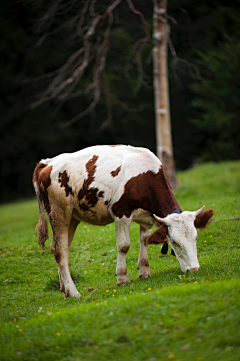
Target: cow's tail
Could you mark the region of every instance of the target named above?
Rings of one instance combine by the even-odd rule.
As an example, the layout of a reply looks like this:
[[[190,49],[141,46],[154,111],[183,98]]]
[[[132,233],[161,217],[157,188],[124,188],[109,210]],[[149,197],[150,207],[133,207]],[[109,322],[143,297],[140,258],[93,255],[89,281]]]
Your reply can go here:
[[[38,224],[36,226],[36,232],[38,236],[38,242],[40,247],[44,248],[45,241],[48,239],[48,226],[46,216],[44,210],[42,197],[38,182],[38,176],[40,172],[40,171],[47,165],[42,163],[38,163],[34,171],[33,176],[33,184],[37,198],[39,207],[39,216],[40,216]]]

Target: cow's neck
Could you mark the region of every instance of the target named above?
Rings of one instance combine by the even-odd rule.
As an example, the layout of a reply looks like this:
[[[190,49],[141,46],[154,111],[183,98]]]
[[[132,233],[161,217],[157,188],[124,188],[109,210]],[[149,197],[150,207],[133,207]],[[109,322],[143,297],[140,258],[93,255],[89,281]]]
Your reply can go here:
[[[157,174],[157,187],[155,187],[155,191],[156,193],[154,196],[156,197],[156,201],[154,201],[155,209],[155,214],[161,217],[165,217],[169,214],[176,210],[182,211],[181,210],[181,209],[168,181],[166,176],[162,167],[161,167],[158,173]]]

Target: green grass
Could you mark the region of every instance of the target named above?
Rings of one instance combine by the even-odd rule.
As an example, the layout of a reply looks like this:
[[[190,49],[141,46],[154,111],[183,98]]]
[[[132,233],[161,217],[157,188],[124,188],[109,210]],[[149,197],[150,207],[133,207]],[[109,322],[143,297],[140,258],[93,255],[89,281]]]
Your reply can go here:
[[[240,221],[228,219],[239,217],[240,201],[240,161],[215,164],[208,163],[179,174],[180,185],[176,192],[176,196],[183,210],[196,210],[204,204],[215,209],[214,221],[205,231],[199,232],[198,245],[198,257],[201,268],[199,272],[184,276],[181,272],[179,263],[170,253],[165,256],[160,253],[160,246],[150,246],[148,252],[152,277],[144,280],[138,279],[137,263],[139,248],[138,234],[140,229],[134,223],[131,227],[131,247],[127,256],[128,276],[131,284],[120,287],[116,285],[115,273],[117,252],[114,224],[104,227],[96,227],[85,224],[79,225],[71,248],[70,259],[70,271],[82,298],[65,300],[59,289],[57,270],[54,259],[49,249],[50,241],[46,242],[46,251],[41,251],[37,243],[34,231],[38,218],[38,208],[36,199],[0,206],[0,263],[0,305],[1,329],[0,360],[135,360],[183,360],[240,360],[239,340],[240,336],[239,292],[240,286]]]
[[[239,308],[240,296],[238,290],[240,284],[239,280],[205,285],[187,285],[180,287],[173,287],[163,290],[158,290],[152,293],[142,293],[104,302],[78,306],[71,309],[48,312],[43,311],[35,318],[28,321],[18,321],[14,328],[10,326],[3,334],[2,340],[5,347],[2,360],[16,360],[20,359],[29,360],[82,360],[140,360],[153,359],[167,360],[171,356],[176,359],[189,360],[196,360],[200,358],[207,360],[238,360],[236,352],[239,348],[239,320],[240,312]]]

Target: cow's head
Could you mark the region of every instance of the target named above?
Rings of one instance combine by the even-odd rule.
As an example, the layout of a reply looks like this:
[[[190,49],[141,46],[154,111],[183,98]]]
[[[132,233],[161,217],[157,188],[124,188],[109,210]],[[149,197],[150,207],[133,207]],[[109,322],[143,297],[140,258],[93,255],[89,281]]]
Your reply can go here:
[[[155,219],[162,224],[147,240],[147,244],[154,244],[165,243],[167,239],[175,253],[178,260],[179,260],[182,271],[185,272],[189,271],[191,272],[198,271],[200,267],[198,262],[196,242],[198,235],[197,228],[204,229],[213,215],[214,213],[213,208],[203,212],[205,205],[202,208],[194,212],[185,211],[180,214],[173,213],[164,218],[154,215]]]

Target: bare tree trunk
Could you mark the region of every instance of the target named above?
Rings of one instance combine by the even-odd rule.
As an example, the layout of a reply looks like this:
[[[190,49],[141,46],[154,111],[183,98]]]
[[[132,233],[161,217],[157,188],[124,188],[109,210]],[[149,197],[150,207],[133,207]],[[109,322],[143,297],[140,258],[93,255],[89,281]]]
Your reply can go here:
[[[168,27],[166,14],[167,8],[167,0],[154,0],[153,23],[153,36],[155,43],[153,50],[154,81],[155,105],[156,132],[157,150],[157,154],[162,163],[169,182],[173,189],[176,187],[176,179],[172,143],[171,130],[170,115],[169,102],[168,83],[167,60],[167,47]]]

